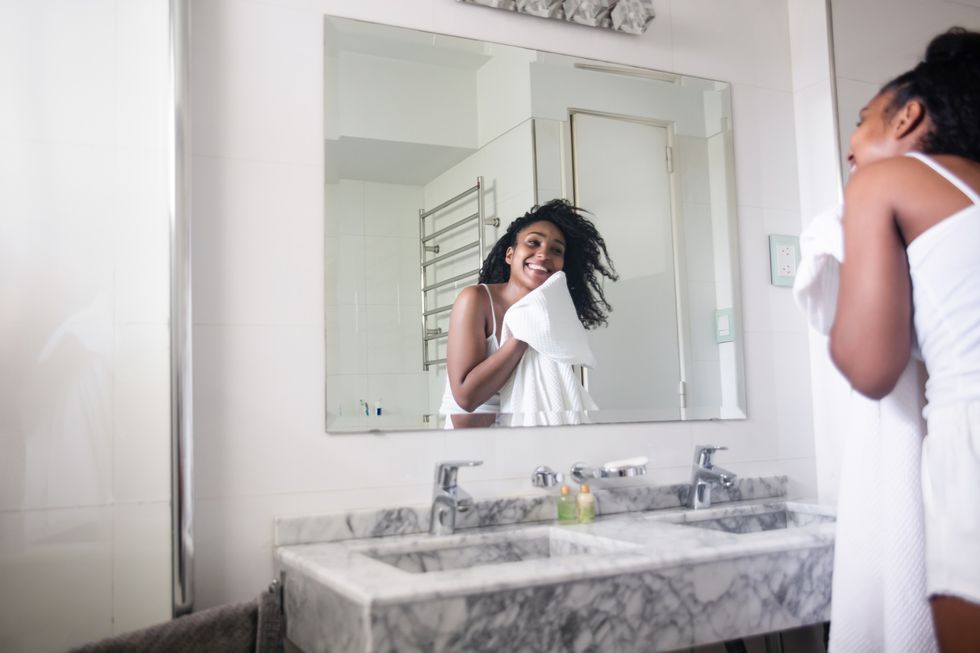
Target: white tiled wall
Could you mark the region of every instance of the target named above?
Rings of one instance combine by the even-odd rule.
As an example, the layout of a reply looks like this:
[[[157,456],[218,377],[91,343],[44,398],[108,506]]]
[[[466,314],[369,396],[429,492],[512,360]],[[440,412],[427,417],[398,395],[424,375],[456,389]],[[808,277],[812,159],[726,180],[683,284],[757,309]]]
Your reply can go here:
[[[167,0],[89,0],[73,2],[17,0],[0,4],[0,241],[0,575],[0,651],[55,651],[170,618],[169,340],[169,261],[167,191],[168,9]]]
[[[840,202],[840,186],[837,163],[838,159],[833,116],[833,95],[830,64],[829,25],[826,5],[805,0],[790,0],[789,5],[794,99],[800,204],[799,216],[790,213],[774,214],[771,220],[780,224],[779,233],[796,233],[819,212],[833,207]],[[829,360],[826,338],[813,332],[808,335],[810,347],[811,388],[813,401],[814,444],[816,455],[818,498],[825,503],[836,503],[842,436],[846,431],[840,406],[845,405],[849,390]]]
[[[341,180],[326,187],[327,224],[330,230],[326,235],[325,269],[327,364],[327,411],[343,426],[351,423],[370,428],[373,424],[364,421],[360,401],[367,402],[372,416],[380,399],[384,414],[394,417],[417,414],[427,400],[427,379],[421,370],[421,301],[418,289],[419,259],[418,212],[423,205],[423,187],[352,180]]]
[[[786,290],[769,286],[767,232],[800,221],[788,13],[786,0],[653,2],[658,15],[645,36],[633,37],[442,0],[217,0],[193,5],[194,116],[195,310],[198,562],[196,569],[199,607],[252,597],[270,581],[273,516],[425,502],[435,461],[461,457],[483,458],[487,464],[467,472],[461,482],[476,496],[531,492],[526,476],[538,463],[566,468],[576,459],[596,461],[634,455],[649,455],[651,482],[685,479],[695,442],[729,445],[723,464],[743,474],[788,473],[794,495],[816,496],[807,334]],[[749,419],[743,421],[645,424],[500,431],[402,433],[385,435],[328,435],[324,433],[324,369],[323,312],[322,139],[322,13],[357,18],[722,79],[733,83],[734,120]]]

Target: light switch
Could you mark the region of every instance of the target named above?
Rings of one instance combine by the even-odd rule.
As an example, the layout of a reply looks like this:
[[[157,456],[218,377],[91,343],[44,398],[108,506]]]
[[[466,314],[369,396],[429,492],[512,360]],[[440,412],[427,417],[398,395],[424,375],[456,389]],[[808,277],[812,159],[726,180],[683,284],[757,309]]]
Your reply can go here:
[[[718,320],[718,336],[726,336],[730,335],[730,318],[726,315],[719,315]]]
[[[734,342],[734,326],[733,313],[731,308],[715,310],[715,337],[716,343]]]
[[[799,240],[797,236],[770,234],[769,239],[771,278],[771,283],[776,286],[792,287],[800,259]]]

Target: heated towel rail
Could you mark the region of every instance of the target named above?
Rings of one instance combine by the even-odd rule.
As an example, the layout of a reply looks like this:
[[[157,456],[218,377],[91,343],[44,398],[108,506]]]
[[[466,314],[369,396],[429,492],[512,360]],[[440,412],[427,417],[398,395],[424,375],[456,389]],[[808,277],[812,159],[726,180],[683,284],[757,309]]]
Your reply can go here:
[[[499,227],[499,219],[485,217],[483,176],[477,177],[475,185],[431,209],[419,209],[420,248],[420,281],[422,313],[422,368],[427,371],[431,365],[445,364],[445,358],[429,358],[429,344],[448,337],[448,328],[429,328],[429,318],[450,312],[453,303],[435,307],[430,307],[429,292],[478,275],[485,256],[484,226]],[[465,270],[448,278],[430,282],[427,273],[435,264],[453,259],[474,249],[478,257],[475,268]],[[475,192],[477,211],[436,230],[434,226],[427,232],[426,225],[427,218],[433,223],[436,214],[468,200]],[[461,229],[473,223],[476,227],[475,240],[443,252],[436,240],[451,233],[456,234],[462,233]],[[435,255],[426,259],[427,254]]]

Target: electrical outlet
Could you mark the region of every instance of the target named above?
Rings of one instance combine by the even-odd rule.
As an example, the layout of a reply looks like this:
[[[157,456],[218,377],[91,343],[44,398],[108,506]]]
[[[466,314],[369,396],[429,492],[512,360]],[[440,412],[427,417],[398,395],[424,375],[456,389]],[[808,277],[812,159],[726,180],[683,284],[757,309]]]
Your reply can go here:
[[[771,234],[769,238],[771,283],[776,286],[791,287],[794,281],[800,259],[799,240],[796,236]]]
[[[776,256],[777,262],[777,275],[781,277],[791,277],[795,276],[796,266],[796,257],[795,250],[792,245],[782,244],[777,246]]]

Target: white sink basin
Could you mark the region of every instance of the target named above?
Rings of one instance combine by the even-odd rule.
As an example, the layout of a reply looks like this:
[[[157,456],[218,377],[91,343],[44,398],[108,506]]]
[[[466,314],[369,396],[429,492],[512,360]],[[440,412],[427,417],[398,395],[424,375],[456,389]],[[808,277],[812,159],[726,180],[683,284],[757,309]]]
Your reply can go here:
[[[724,507],[694,511],[672,515],[665,515],[660,519],[682,525],[739,534],[776,530],[789,529],[824,523],[833,523],[835,518],[831,511],[819,506],[786,502],[734,507]]]
[[[613,553],[638,548],[634,544],[555,527],[547,527],[499,534],[474,536],[457,536],[450,538],[437,538],[429,542],[406,545],[394,545],[362,550],[360,554],[410,573],[426,573],[569,556]]]

